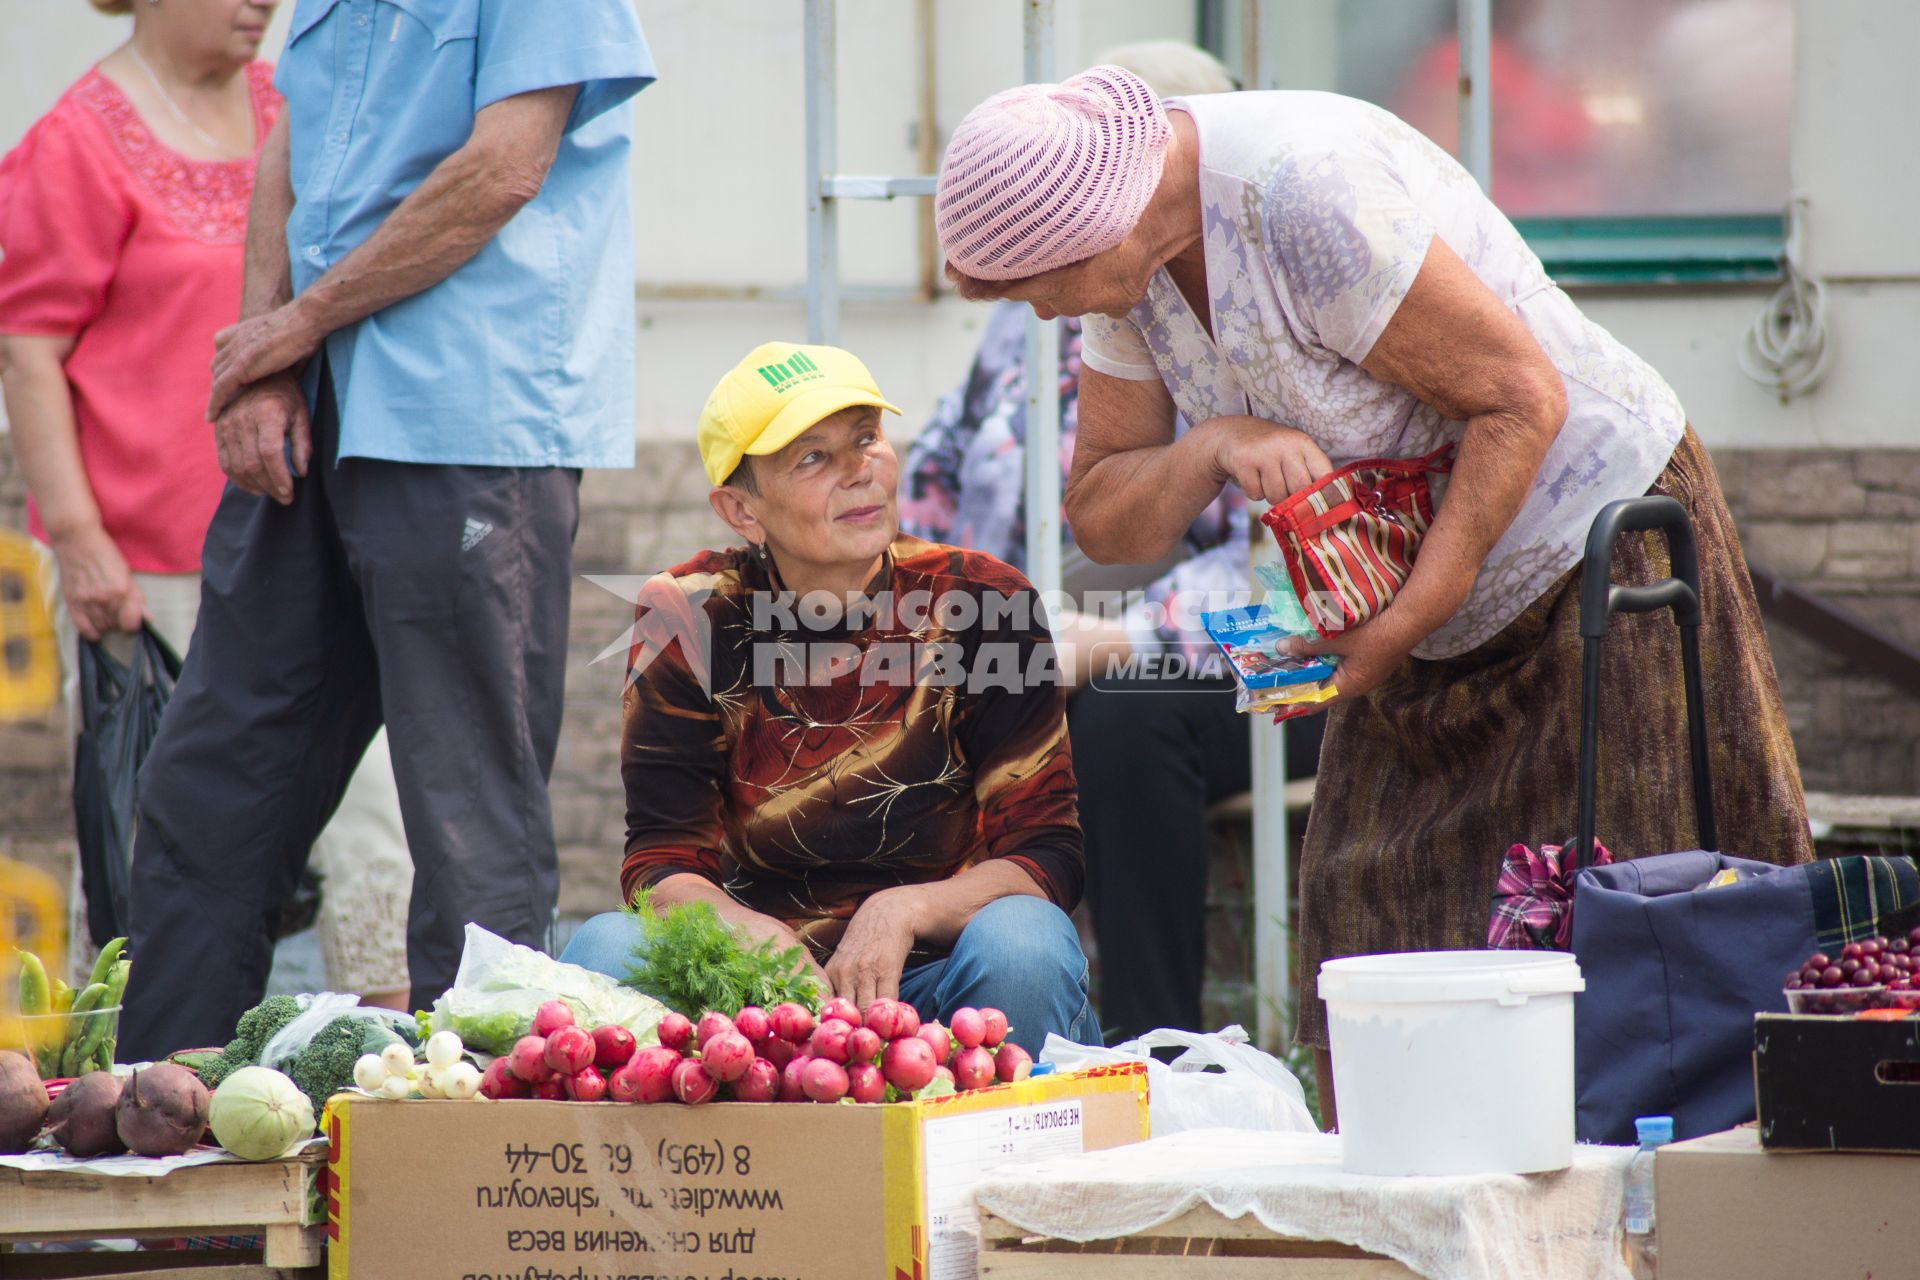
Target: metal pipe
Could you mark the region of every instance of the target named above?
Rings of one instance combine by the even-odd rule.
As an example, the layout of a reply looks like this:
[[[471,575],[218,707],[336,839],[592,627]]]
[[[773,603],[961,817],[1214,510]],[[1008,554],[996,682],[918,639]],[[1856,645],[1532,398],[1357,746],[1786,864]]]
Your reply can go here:
[[[840,289],[837,208],[826,184],[837,163],[836,0],[805,0],[804,66],[807,128],[806,177],[808,280],[808,341],[828,344],[837,343],[840,317]]]
[[[1042,321],[1028,310],[1025,366],[1025,470],[1026,571],[1029,581],[1047,598],[1061,588],[1061,493],[1059,455],[1058,327],[1056,321]],[[1025,0],[1023,7],[1024,74],[1028,83],[1052,81],[1055,62],[1054,0]]]
[[[1492,191],[1491,157],[1490,0],[1458,0],[1458,32],[1459,160],[1486,193]]]
[[[937,115],[938,60],[936,54],[936,19],[933,0],[919,0],[917,16],[920,68],[916,143],[920,172],[931,175],[936,172],[940,158]],[[918,273],[920,297],[924,301],[934,301],[941,281],[942,256],[938,240],[933,206],[930,200],[917,210]],[[930,178],[926,191],[913,193],[931,195],[933,189]]]

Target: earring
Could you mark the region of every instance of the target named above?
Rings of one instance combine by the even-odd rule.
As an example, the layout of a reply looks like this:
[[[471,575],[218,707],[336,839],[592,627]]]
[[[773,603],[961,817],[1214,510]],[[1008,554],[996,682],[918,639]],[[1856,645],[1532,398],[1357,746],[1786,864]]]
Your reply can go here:
[[[762,566],[770,565],[770,552],[765,542],[754,545],[754,554]]]

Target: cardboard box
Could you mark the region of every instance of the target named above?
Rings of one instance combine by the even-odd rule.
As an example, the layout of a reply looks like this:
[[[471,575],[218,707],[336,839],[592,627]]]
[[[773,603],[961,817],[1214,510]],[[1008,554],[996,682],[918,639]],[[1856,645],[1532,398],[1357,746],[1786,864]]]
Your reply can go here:
[[[1128,1144],[1148,1137],[1145,1066],[1127,1064],[910,1103],[886,1105],[714,1104],[701,1106],[550,1102],[396,1102],[341,1095],[328,1107],[330,1280],[845,1280],[967,1280],[976,1274],[978,1229],[970,1192],[980,1173],[997,1164]]]
[[[1756,1101],[1761,1144],[1772,1150],[1920,1152],[1920,1016],[1888,1021],[1844,1017],[1761,1014],[1756,1019],[1755,1058]]]
[[[1656,1216],[1662,1280],[1902,1280],[1920,1275],[1920,1159],[1904,1156],[1775,1153],[1764,1150],[1753,1126],[1662,1147],[1655,1158]]]

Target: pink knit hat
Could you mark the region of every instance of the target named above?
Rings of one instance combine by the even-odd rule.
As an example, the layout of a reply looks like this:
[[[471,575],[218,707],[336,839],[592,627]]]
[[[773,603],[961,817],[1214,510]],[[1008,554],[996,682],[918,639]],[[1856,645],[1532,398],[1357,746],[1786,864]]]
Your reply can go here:
[[[1143,79],[1118,66],[1099,66],[1059,84],[1027,84],[995,95],[971,110],[956,129],[946,151],[936,193],[936,221],[942,245],[951,266],[965,275],[988,280],[1020,279],[1083,260],[1116,245],[1130,233],[1158,185],[1171,132],[1165,109]]]

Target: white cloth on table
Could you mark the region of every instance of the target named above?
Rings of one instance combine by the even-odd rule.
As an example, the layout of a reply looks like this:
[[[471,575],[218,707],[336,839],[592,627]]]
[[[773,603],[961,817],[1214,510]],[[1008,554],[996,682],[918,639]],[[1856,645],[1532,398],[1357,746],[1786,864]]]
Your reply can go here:
[[[1579,1145],[1570,1169],[1552,1174],[1392,1178],[1344,1173],[1339,1136],[1216,1129],[1190,1131],[1140,1144],[1048,1160],[990,1174],[975,1188],[978,1207],[1032,1233],[1074,1242],[1120,1238],[1159,1224],[1204,1204],[1230,1219],[1250,1214],[1278,1236],[1343,1243],[1395,1259],[1430,1280],[1629,1280],[1621,1252],[1618,1223],[1626,1169],[1634,1148]]]

